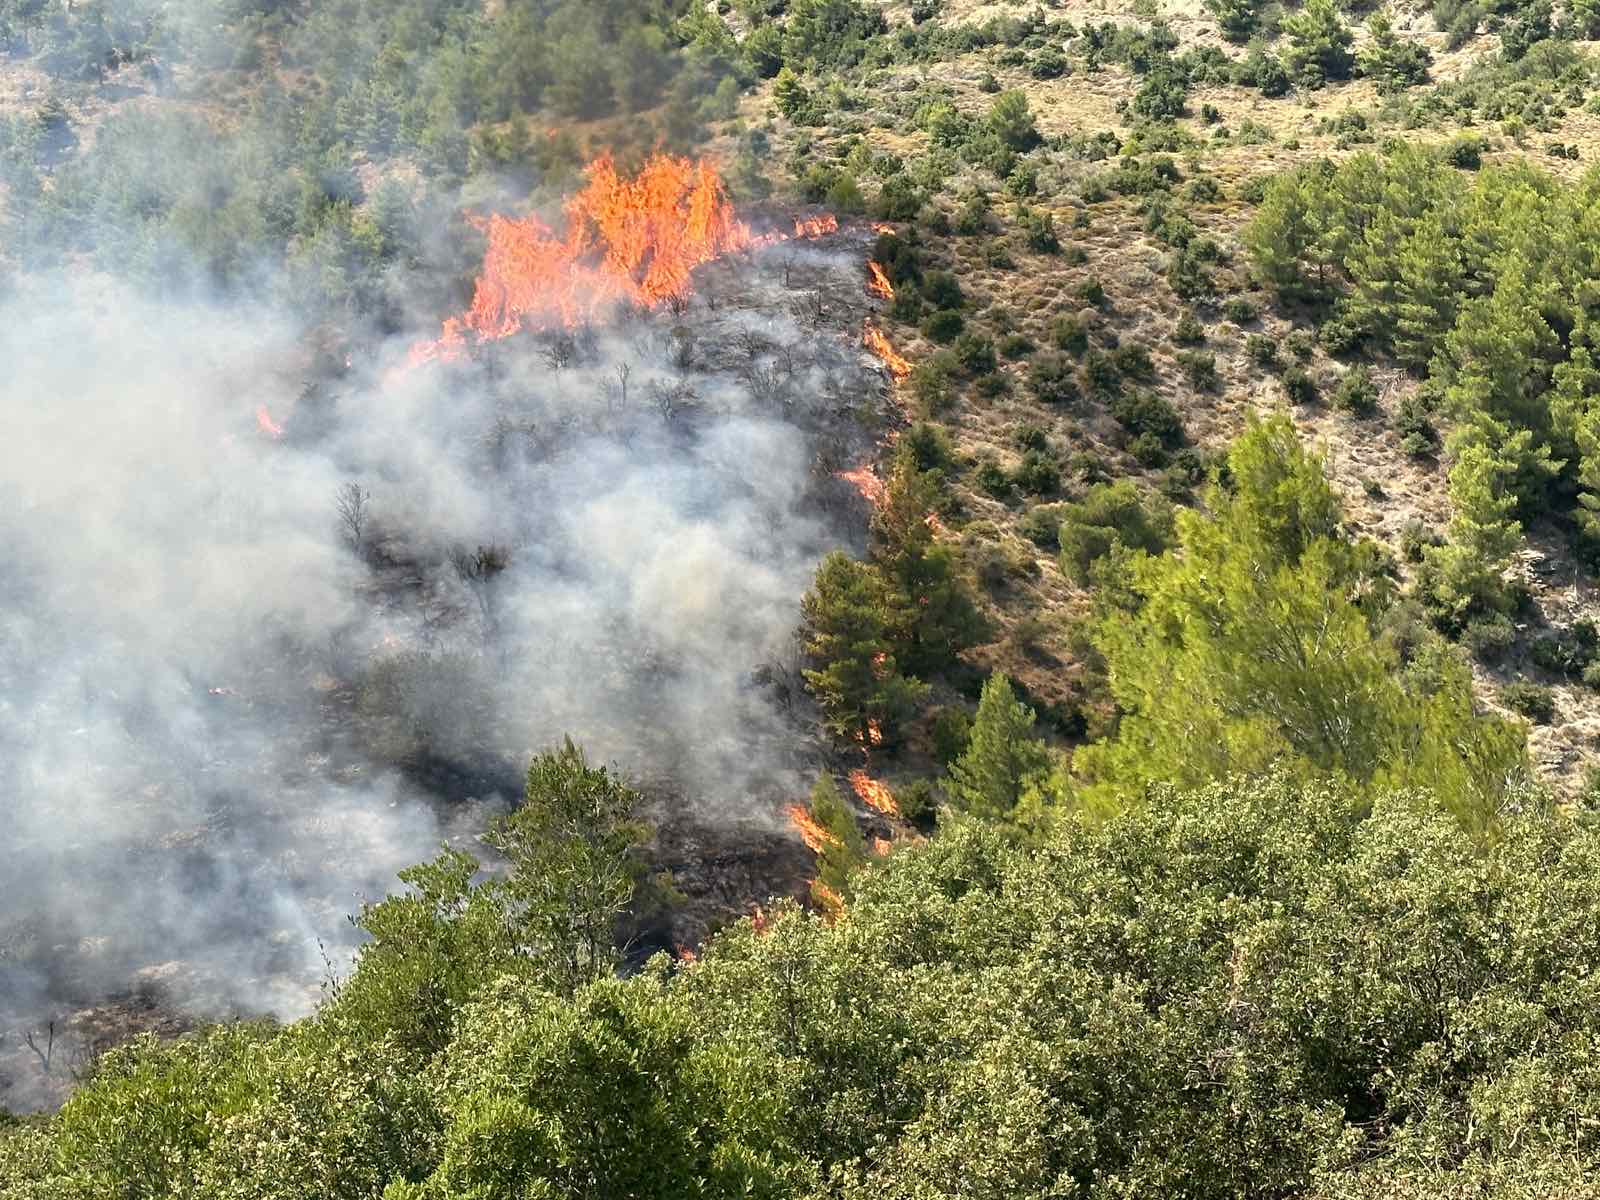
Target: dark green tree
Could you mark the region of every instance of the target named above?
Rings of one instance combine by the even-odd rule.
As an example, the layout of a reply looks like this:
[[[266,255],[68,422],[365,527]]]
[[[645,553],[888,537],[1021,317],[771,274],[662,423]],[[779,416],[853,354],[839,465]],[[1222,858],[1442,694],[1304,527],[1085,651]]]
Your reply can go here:
[[[1289,69],[1306,85],[1316,87],[1326,82],[1348,78],[1355,62],[1351,49],[1353,35],[1345,23],[1335,0],[1309,0],[1283,20],[1283,29],[1290,42],[1290,48],[1285,56]]]
[[[803,673],[822,707],[828,728],[839,738],[866,745],[874,736],[892,740],[899,726],[927,691],[927,684],[902,674],[895,655],[894,633],[909,623],[901,602],[875,565],[854,560],[839,551],[825,557],[802,604],[807,654],[813,665]]]
[[[896,454],[895,463],[885,487],[884,499],[873,517],[874,551],[886,584],[894,593],[894,609],[904,620],[891,630],[898,660],[907,672],[919,676],[947,668],[961,652],[983,640],[987,624],[977,607],[954,550],[936,540],[930,521],[938,504],[938,473],[920,470],[909,442]]]

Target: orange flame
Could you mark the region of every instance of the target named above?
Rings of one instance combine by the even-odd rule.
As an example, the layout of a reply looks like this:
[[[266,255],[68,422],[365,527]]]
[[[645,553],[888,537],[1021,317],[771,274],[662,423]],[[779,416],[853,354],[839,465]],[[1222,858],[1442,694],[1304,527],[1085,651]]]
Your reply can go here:
[[[858,798],[869,807],[887,816],[897,817],[901,815],[898,805],[887,785],[868,776],[864,770],[856,769],[848,772],[848,778]]]
[[[889,839],[878,837],[871,837],[869,844],[869,848],[872,854],[877,857],[885,857],[892,851],[893,845]]]
[[[892,283],[883,267],[875,261],[869,260],[868,265],[870,275],[867,286],[869,292],[885,300],[893,300],[895,296],[895,290]]]
[[[813,898],[828,918],[836,919],[844,914],[844,902],[842,896],[819,880],[812,883],[811,888]]]
[[[275,440],[283,437],[284,429],[273,418],[266,404],[260,404],[256,410],[255,416],[258,427],[262,433]]]
[[[796,804],[787,806],[785,812],[804,843],[814,853],[821,854],[827,847],[839,845],[838,839],[819,824],[805,807]]]
[[[695,268],[732,253],[791,240],[785,233],[757,237],[736,217],[720,175],[709,161],[657,154],[631,180],[620,176],[609,154],[587,167],[588,184],[565,204],[566,232],[559,236],[535,216],[516,218],[498,214],[468,218],[489,240],[469,310],[444,322],[439,338],[411,347],[409,366],[461,356],[470,333],[479,343],[509,336],[524,328],[572,327],[619,303],[654,308],[688,293]],[[796,220],[794,238],[820,237],[838,230],[837,217]]]
[[[863,343],[885,363],[895,380],[902,381],[911,374],[912,368],[910,362],[897,352],[888,338],[880,329],[869,321],[865,326],[863,334]]]
[[[836,215],[826,214],[815,218],[805,219],[796,219],[794,237],[798,239],[814,239],[836,233],[840,227]],[[763,239],[767,241],[784,239]]]
[[[691,965],[697,962],[699,957],[696,951],[691,947],[681,944],[676,944],[674,948],[676,957],[681,962],[687,965]]]
[[[886,499],[886,485],[873,472],[870,465],[864,465],[853,470],[835,472],[836,477],[851,484],[864,499],[875,508],[882,506]]]

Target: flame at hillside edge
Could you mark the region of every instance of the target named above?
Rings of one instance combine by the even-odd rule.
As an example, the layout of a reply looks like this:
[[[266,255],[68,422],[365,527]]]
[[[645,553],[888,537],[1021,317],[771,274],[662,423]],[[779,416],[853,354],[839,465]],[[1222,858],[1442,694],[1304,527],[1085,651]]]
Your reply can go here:
[[[877,261],[868,260],[869,276],[867,287],[869,292],[885,300],[893,300],[896,293],[888,274]]]
[[[887,367],[895,380],[902,381],[909,377],[913,369],[911,363],[897,351],[885,333],[870,321],[864,327],[863,342]]]
[[[839,840],[816,821],[805,807],[794,803],[786,807],[786,813],[805,845],[814,853],[821,854],[825,848],[839,845]]]
[[[874,508],[882,507],[886,500],[887,494],[886,485],[875,474],[870,464],[865,464],[852,470],[843,470],[835,472],[835,477],[851,484],[866,502]]]
[[[737,218],[721,177],[710,161],[657,154],[631,179],[622,178],[609,154],[587,167],[588,184],[565,204],[566,233],[559,235],[535,216],[516,218],[498,214],[468,218],[489,240],[468,311],[445,321],[439,339],[412,346],[407,365],[460,357],[471,338],[479,343],[512,335],[524,328],[572,327],[619,303],[654,308],[688,292],[695,268],[732,253],[837,232],[839,222],[832,215],[796,220],[794,234],[755,235]]]
[[[856,769],[848,772],[848,778],[857,796],[863,803],[886,816],[897,817],[901,816],[898,804],[888,786],[880,781],[872,779],[864,770]]]

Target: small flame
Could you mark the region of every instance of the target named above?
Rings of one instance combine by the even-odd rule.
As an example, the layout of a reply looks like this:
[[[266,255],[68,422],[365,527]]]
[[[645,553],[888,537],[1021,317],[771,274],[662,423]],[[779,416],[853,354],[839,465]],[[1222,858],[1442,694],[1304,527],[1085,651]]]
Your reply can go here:
[[[884,269],[878,262],[869,260],[868,265],[870,274],[867,286],[869,292],[885,300],[893,300],[895,296],[895,290],[889,277]]]
[[[785,810],[793,826],[807,847],[814,853],[821,854],[827,847],[840,845],[838,840],[817,822],[805,807],[796,804],[787,806]]]
[[[869,807],[889,817],[897,817],[901,815],[898,805],[887,785],[868,776],[864,770],[856,769],[848,772],[848,778],[858,798]]]
[[[771,920],[762,905],[758,904],[752,907],[750,918],[753,930],[757,934],[765,934],[771,928]]]
[[[841,895],[819,880],[812,883],[811,888],[813,898],[826,916],[833,920],[842,916],[844,912],[844,902]]]
[[[840,227],[836,215],[826,214],[815,218],[805,219],[796,219],[794,238],[799,239],[815,239],[836,233]]]
[[[264,403],[256,408],[255,416],[258,427],[262,433],[275,440],[283,437],[285,431],[273,418],[269,409]]]
[[[872,227],[874,231],[880,234],[892,234],[897,232],[894,226],[884,223],[873,223]]]
[[[864,499],[875,508],[882,506],[886,499],[886,485],[874,473],[870,465],[864,465],[853,470],[835,472],[836,477],[851,484]]]
[[[681,962],[685,964],[691,965],[698,962],[699,957],[695,950],[688,946],[680,944],[674,946],[676,958]]]
[[[865,326],[863,334],[863,343],[885,363],[895,380],[902,381],[911,374],[912,368],[910,362],[897,352],[888,338],[878,327],[869,321]]]
[[[892,851],[893,843],[888,839],[874,836],[870,839],[869,848],[872,854],[877,857],[885,857]]]

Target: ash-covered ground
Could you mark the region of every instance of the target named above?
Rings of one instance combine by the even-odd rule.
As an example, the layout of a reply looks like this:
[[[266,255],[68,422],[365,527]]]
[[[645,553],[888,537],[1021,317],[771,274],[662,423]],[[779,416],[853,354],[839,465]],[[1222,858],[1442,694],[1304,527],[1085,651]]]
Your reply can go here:
[[[254,1012],[289,1018],[308,1012],[328,971],[346,967],[355,934],[346,916],[395,885],[394,871],[450,842],[465,846],[518,795],[527,758],[570,734],[596,760],[613,761],[651,796],[659,862],[674,869],[685,903],[639,930],[636,951],[691,942],[771,894],[799,893],[811,862],[780,816],[828,759],[796,677],[798,603],[822,554],[861,539],[864,509],[835,471],[862,463],[890,415],[882,373],[860,344],[866,231],[847,229],[826,240],[778,245],[702,267],[687,301],[562,333],[518,333],[455,362],[405,370],[405,344],[330,344],[281,315],[241,306],[159,303],[83,278],[28,281],[0,314],[0,350],[10,367],[0,386],[0,553],[0,1107],[54,1104],[97,1048],[131,1031]]]

